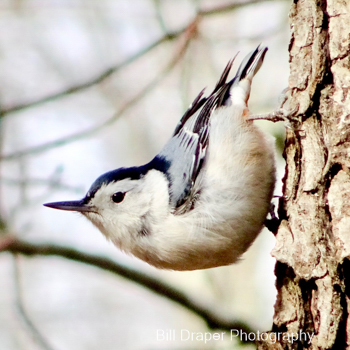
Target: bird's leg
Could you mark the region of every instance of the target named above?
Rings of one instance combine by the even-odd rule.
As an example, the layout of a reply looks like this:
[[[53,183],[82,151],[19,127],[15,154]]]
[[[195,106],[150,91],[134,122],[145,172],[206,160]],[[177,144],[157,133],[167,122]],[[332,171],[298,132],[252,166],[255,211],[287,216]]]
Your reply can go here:
[[[296,115],[298,111],[299,106],[295,106],[293,109],[289,108],[289,96],[288,91],[289,93],[289,87],[283,90],[279,99],[280,107],[273,111],[268,113],[262,114],[258,114],[249,116],[248,120],[268,120],[274,122],[283,121],[287,125],[285,126],[290,127],[293,122]]]
[[[292,114],[288,111],[283,109],[277,109],[277,110],[264,114],[258,114],[249,116],[248,120],[266,120],[274,122],[282,121],[286,123],[287,127],[290,123],[289,116]]]

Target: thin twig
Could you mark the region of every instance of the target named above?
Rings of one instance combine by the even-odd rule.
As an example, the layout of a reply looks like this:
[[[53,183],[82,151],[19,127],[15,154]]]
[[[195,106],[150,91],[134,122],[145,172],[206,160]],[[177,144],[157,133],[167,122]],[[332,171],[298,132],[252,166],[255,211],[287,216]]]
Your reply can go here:
[[[1,178],[3,184],[11,186],[22,186],[24,183],[32,187],[36,186],[37,187],[48,187],[50,191],[58,189],[62,190],[69,191],[80,194],[84,192],[84,188],[81,186],[73,186],[62,183],[60,179],[48,178],[36,178],[18,179],[6,177]]]
[[[70,191],[76,193],[81,194],[84,192],[84,188],[81,186],[72,186],[64,184],[58,181],[55,182],[50,179],[33,178],[23,179],[24,180],[4,177],[2,177],[1,181],[2,179],[3,184],[11,186],[22,186],[24,183],[29,186],[34,187],[48,187],[51,191],[57,189],[66,191]]]
[[[11,160],[20,158],[25,156],[37,154],[81,139],[92,135],[98,132],[117,121],[123,114],[131,108],[156,87],[171,71],[184,55],[188,47],[190,41],[196,32],[197,22],[194,22],[186,28],[186,32],[184,34],[184,41],[173,58],[166,67],[151,80],[142,90],[123,105],[113,116],[102,123],[86,130],[72,135],[63,137],[63,138],[48,142],[41,145],[4,155],[0,155],[0,160]]]
[[[248,333],[253,332],[252,328],[242,321],[236,320],[228,320],[223,317],[218,316],[217,314],[198,304],[181,291],[159,280],[126,266],[120,264],[106,257],[94,255],[79,251],[73,248],[65,247],[52,244],[35,244],[19,240],[8,240],[6,244],[0,245],[0,252],[9,252],[31,256],[59,256],[73,261],[87,264],[108,271],[138,284],[150,290],[159,295],[167,298],[179,304],[203,319],[207,324],[210,329],[235,330],[241,330]]]
[[[168,30],[163,17],[161,9],[161,4],[160,0],[153,0],[155,10],[156,14],[157,21],[162,31],[166,33]]]
[[[180,30],[167,33],[154,42],[127,59],[123,62],[115,66],[108,69],[95,78],[85,83],[71,87],[61,92],[27,103],[7,108],[0,108],[0,119],[8,114],[39,105],[43,103],[57,99],[62,97],[91,87],[101,82],[114,73],[133,62],[164,42],[176,39],[185,33],[191,32],[194,26],[197,30],[198,23],[203,16],[218,14],[223,12],[232,10],[239,7],[260,2],[264,2],[267,0],[241,0],[232,4],[221,6],[211,9],[203,10],[199,10],[193,21]],[[0,155],[0,160],[10,160],[17,159],[21,157],[40,153],[53,148],[59,147],[71,142],[90,136],[112,124],[128,110],[151,91],[169,72],[174,64],[178,61],[174,59],[164,71],[160,73],[142,90],[135,96],[128,101],[121,107],[119,111],[106,121],[98,125],[81,132],[52,141],[21,151],[14,152],[6,155]]]
[[[0,119],[6,116],[9,114],[40,105],[44,103],[52,101],[66,96],[70,94],[76,93],[94,86],[100,83],[113,74],[132,63],[152,50],[164,42],[169,41],[175,39],[183,33],[187,29],[185,28],[177,32],[167,33],[163,36],[149,45],[139,51],[119,64],[118,64],[113,67],[109,68],[94,78],[88,81],[71,87],[62,91],[39,99],[34,101],[29,102],[6,108],[2,107],[0,111]]]
[[[273,2],[279,2],[282,0],[236,0],[231,3],[219,6],[198,11],[198,15],[205,16],[221,14],[222,13],[231,11],[241,7],[247,6],[253,4],[260,3]]]
[[[87,89],[100,83],[113,74],[135,61],[163,43],[167,41],[170,41],[175,39],[182,35],[187,29],[190,24],[202,17],[219,14],[237,9],[237,8],[246,6],[252,4],[261,3],[269,1],[282,1],[280,0],[239,0],[230,4],[224,5],[209,9],[199,10],[198,11],[195,17],[190,23],[180,30],[166,33],[164,35],[122,62],[105,70],[94,78],[86,82],[78,84],[69,88],[45,97],[29,102],[20,104],[10,107],[2,107],[0,110],[0,119],[12,113],[16,112],[58,99],[71,94]]]
[[[34,341],[42,348],[46,350],[53,350],[53,348],[44,337],[31,319],[26,310],[24,305],[20,280],[20,276],[19,265],[17,254],[14,254],[13,261],[14,271],[15,293],[15,302],[19,314],[31,335]]]

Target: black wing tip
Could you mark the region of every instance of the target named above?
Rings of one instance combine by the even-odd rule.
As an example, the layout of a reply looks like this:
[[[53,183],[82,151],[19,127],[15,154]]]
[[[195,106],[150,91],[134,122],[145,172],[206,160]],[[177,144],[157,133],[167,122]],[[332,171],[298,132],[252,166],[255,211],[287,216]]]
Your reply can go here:
[[[211,94],[207,97],[202,97],[204,93],[205,88],[198,94],[180,120],[175,129],[173,135],[174,137],[181,130],[189,118],[194,114],[207,102],[226,84],[225,92],[222,92],[220,101],[218,100],[218,106],[225,104],[225,102],[229,97],[229,90],[232,85],[237,78],[242,79],[246,76],[248,70],[253,63],[256,56],[261,51],[261,62],[268,48],[260,43],[255,50],[248,55],[249,60],[243,67],[237,71],[241,70],[241,74],[235,76],[230,82],[226,82],[229,74],[232,68],[234,62],[239,53],[239,52],[231,59],[227,63],[222,73]]]
[[[204,87],[190,105],[178,123],[174,131],[173,136],[174,136],[179,133],[189,118],[197,112],[203,105],[206,102],[207,98],[206,97],[202,97],[204,93],[205,89]]]
[[[238,54],[238,52],[233,58],[229,60],[220,77],[219,80],[215,86],[213,91],[212,94],[213,94],[216,92],[225,84],[229,74],[232,68],[232,66]]]

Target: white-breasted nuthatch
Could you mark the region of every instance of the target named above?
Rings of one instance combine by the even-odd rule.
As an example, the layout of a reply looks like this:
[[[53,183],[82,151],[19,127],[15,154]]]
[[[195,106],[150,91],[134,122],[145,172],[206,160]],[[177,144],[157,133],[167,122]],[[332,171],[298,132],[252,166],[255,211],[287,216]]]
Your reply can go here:
[[[259,46],[245,57],[233,79],[226,82],[233,60],[228,63],[213,91],[208,98],[203,97],[203,91],[197,96],[176,127],[174,134],[155,158],[143,166],[117,169],[102,175],[93,183],[83,200],[48,203],[44,205],[52,208],[80,212],[86,217],[110,240],[121,249],[159,268],[182,270],[202,269],[232,264],[246,251],[261,230],[269,210],[275,184],[274,143],[252,123],[247,106],[252,79],[262,64],[267,48]]]

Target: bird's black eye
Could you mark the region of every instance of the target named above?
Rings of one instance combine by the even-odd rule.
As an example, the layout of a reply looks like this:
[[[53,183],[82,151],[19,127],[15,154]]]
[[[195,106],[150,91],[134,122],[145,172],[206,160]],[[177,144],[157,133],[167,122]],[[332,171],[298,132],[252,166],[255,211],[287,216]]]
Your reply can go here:
[[[125,196],[125,193],[123,192],[117,192],[113,194],[112,197],[113,202],[118,203],[122,202]]]

